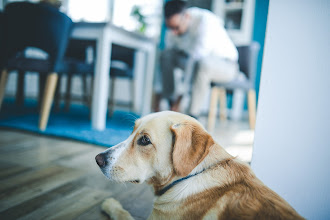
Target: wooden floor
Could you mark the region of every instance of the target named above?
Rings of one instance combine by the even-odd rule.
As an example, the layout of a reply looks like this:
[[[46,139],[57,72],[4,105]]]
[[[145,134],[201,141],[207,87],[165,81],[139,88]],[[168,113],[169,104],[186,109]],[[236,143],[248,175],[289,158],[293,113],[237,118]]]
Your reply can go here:
[[[97,154],[106,149],[97,146],[61,139],[46,137],[23,132],[0,130],[0,219],[4,220],[17,219],[93,219],[109,219],[101,210],[100,205],[105,198],[109,197],[113,197],[120,201],[124,208],[128,210],[136,219],[146,219],[152,208],[153,194],[150,187],[144,184],[138,185],[129,183],[125,184],[116,184],[108,181],[103,175],[96,164],[94,159]]]
[[[153,195],[151,188],[145,184],[139,185],[128,183],[124,185],[110,182],[104,177],[95,162],[95,156],[106,149],[105,148],[64,139],[55,138],[17,131],[0,129],[0,220],[23,219],[84,219],[88,220],[95,219],[109,219],[101,210],[100,205],[105,198],[112,197],[120,201],[124,208],[130,212],[135,219],[146,219],[152,209]],[[241,157],[247,161],[251,158],[253,138],[253,131],[249,130],[247,122],[223,123],[218,122],[215,130],[211,133],[218,143],[227,149],[233,155]]]

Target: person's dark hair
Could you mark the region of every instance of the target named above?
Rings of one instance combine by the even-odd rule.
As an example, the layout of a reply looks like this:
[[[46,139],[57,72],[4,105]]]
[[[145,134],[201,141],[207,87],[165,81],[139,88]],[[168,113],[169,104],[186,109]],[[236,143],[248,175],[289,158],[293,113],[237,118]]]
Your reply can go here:
[[[166,19],[167,19],[176,14],[182,13],[187,7],[187,2],[182,0],[173,0],[165,3],[164,8],[164,14]]]

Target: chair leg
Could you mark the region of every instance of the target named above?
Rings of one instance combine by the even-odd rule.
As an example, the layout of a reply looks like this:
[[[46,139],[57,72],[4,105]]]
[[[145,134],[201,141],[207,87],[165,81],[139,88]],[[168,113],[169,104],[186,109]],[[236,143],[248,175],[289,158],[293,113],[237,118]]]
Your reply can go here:
[[[109,117],[111,117],[113,114],[114,103],[115,101],[114,102],[115,95],[114,97],[115,85],[115,77],[112,77],[110,81],[111,81],[111,85],[110,98],[108,112]]]
[[[0,111],[1,109],[1,108],[3,100],[5,94],[5,90],[8,79],[8,71],[4,69],[4,71],[3,69],[1,74],[0,89]]]
[[[44,89],[45,91],[45,87],[46,77],[47,77],[46,73],[39,73],[39,84],[38,99],[38,108],[41,112],[41,107],[44,94],[43,93]]]
[[[54,101],[54,110],[58,112],[60,109],[61,93],[60,89],[61,90],[60,86],[61,88],[61,77],[59,74],[58,79],[55,92]]]
[[[213,87],[211,91],[211,96],[209,109],[208,120],[208,131],[213,131],[215,124],[217,108],[218,93],[218,89],[215,87]]]
[[[94,76],[91,77],[90,91],[88,99],[88,103],[90,110],[92,107],[92,99],[93,95],[94,81]]]
[[[251,129],[253,129],[255,128],[256,114],[256,93],[254,89],[250,89],[248,92],[248,104],[249,120],[249,124]]]
[[[57,82],[58,78],[58,74],[56,73],[52,73],[47,76],[46,84],[44,94],[41,106],[41,114],[39,122],[39,129],[43,131],[45,130],[47,125],[50,111],[52,102],[53,100]]]
[[[65,111],[69,111],[71,102],[71,89],[72,79],[72,75],[69,75],[68,73],[67,78],[66,90],[65,101]]]
[[[16,103],[18,106],[22,106],[24,102],[24,86],[25,72],[23,71],[19,71],[18,74],[17,86],[16,93]]]
[[[89,117],[91,120],[92,116],[92,99],[93,95],[94,81],[94,76],[91,77],[90,91],[88,99],[88,105],[90,110],[89,113]]]
[[[89,104],[88,95],[87,80],[87,75],[83,75],[82,78],[82,89],[83,97],[83,101],[87,107]]]
[[[131,84],[131,89],[130,87],[131,91],[131,99],[132,99],[130,103],[130,111],[134,112],[135,96],[135,86],[134,79],[132,79],[130,80]]]
[[[227,119],[227,107],[226,90],[223,88],[218,88],[220,104],[220,120],[222,121],[226,121]]]

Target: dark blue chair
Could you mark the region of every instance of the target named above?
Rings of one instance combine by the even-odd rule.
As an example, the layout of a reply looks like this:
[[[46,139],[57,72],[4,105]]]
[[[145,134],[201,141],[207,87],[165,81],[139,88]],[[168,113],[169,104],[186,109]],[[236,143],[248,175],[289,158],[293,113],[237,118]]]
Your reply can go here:
[[[63,67],[61,71],[60,75],[66,75],[67,77],[66,89],[65,98],[65,109],[69,110],[71,99],[71,90],[72,78],[74,75],[78,75],[82,76],[82,82],[84,94],[83,97],[84,101],[88,106],[91,103],[90,92],[87,91],[87,76],[92,76],[94,73],[96,53],[96,40],[76,39],[71,39],[69,42],[63,61]],[[59,109],[60,93],[59,89],[60,85],[58,85],[56,92],[55,99],[55,103],[56,109]]]
[[[256,96],[255,87],[257,64],[260,47],[259,42],[252,42],[251,44],[242,46],[238,46],[237,49],[239,54],[239,58],[238,62],[240,71],[245,75],[245,79],[236,79],[232,81],[227,83],[211,82],[211,98],[209,110],[208,126],[208,130],[213,130],[215,123],[215,119],[217,107],[217,97],[221,98],[220,99],[220,119],[227,119],[226,110],[227,106],[226,99],[226,90],[230,90],[241,89],[247,92],[248,96],[248,102],[249,120],[250,128],[254,129],[255,125],[256,113]]]
[[[39,129],[44,130],[46,128],[59,73],[63,67],[62,61],[70,37],[73,24],[70,18],[53,7],[46,4],[37,4],[26,2],[15,2],[7,5],[4,10],[5,22],[5,30],[4,65],[1,78],[5,79],[1,83],[5,85],[7,76],[9,72],[14,70],[24,72],[28,71],[37,72],[41,75],[46,75],[47,77],[41,105],[41,114],[39,122]],[[48,54],[48,58],[44,59],[25,57],[24,50],[29,47],[39,48]],[[4,87],[0,92],[0,107],[3,100],[4,92]]]
[[[134,103],[134,97],[135,89],[133,69],[134,69],[134,64],[135,50],[130,48],[120,46],[116,45],[113,45],[112,48],[111,60],[110,77],[110,83],[111,81],[110,89],[111,87],[109,102],[108,112],[109,116],[112,116],[114,110],[115,102],[115,83],[117,78],[124,78],[129,80],[130,84],[129,88],[131,96],[131,100],[129,103],[129,107],[131,111],[133,111]]]
[[[74,39],[70,41],[70,42],[65,55],[64,62],[65,67],[63,70],[63,74],[66,74],[68,78],[66,91],[65,98],[65,107],[67,111],[70,105],[71,99],[71,79],[73,75],[80,75],[85,78],[82,81],[84,95],[84,99],[89,105],[91,102],[91,98],[87,91],[86,75],[94,75],[94,70],[96,51],[96,45],[95,41],[78,39]],[[111,67],[109,71],[111,82],[110,89],[111,87],[109,102],[109,116],[112,115],[115,103],[114,95],[115,91],[115,83],[117,78],[124,78],[130,80],[130,86],[131,100],[129,104],[130,109],[132,110],[134,105],[134,73],[133,75],[134,62],[135,50],[133,49],[117,45],[112,45],[111,62]]]
[[[4,57],[5,35],[4,36],[5,30],[5,26],[4,15],[2,11],[0,11],[0,70],[1,72],[4,66]],[[0,85],[0,108],[1,110],[1,105],[4,94],[6,82],[7,80],[7,74],[1,74]]]
[[[2,11],[0,11],[0,68],[1,70],[4,64],[3,61],[4,63],[4,53],[3,55],[4,51],[3,49],[5,44],[4,41],[4,16]]]

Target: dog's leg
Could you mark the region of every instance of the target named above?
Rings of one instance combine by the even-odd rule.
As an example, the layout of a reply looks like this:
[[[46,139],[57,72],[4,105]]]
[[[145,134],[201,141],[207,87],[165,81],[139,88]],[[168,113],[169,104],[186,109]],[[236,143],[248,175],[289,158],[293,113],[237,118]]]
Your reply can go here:
[[[112,198],[107,198],[102,204],[102,210],[109,215],[112,220],[134,220],[134,219],[130,214],[129,212],[124,209],[118,201]]]

